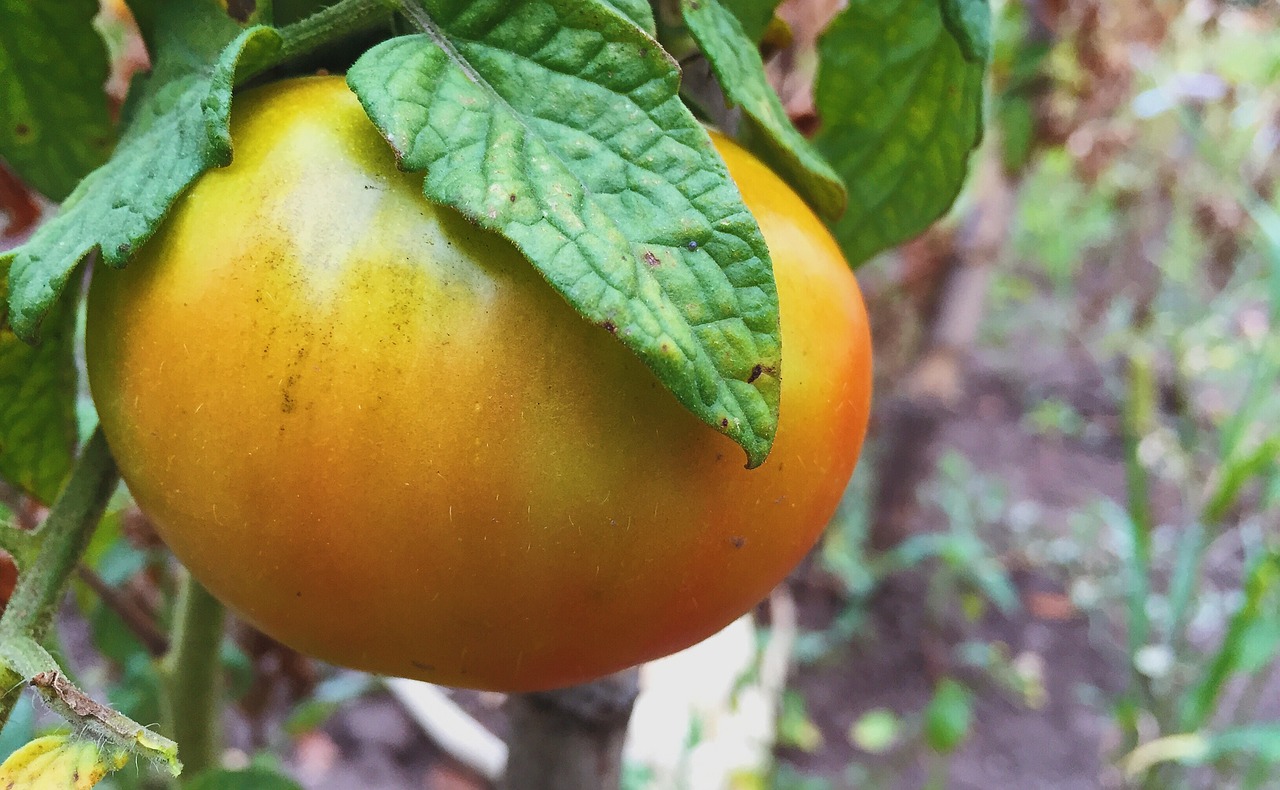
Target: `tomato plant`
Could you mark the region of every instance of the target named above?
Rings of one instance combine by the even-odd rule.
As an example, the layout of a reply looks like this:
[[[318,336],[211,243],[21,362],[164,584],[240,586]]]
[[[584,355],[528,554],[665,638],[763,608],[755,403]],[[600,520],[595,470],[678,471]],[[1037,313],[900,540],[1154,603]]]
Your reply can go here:
[[[989,35],[986,0],[907,0],[887,12],[857,0],[816,46],[818,134],[803,137],[768,82],[759,44],[775,5],[627,0],[346,0],[276,4],[191,0],[114,3],[95,29],[96,3],[78,0],[63,11],[0,0],[0,159],[24,186],[61,205],[0,262],[0,494],[47,516],[35,531],[0,518],[0,543],[20,572],[0,620],[0,689],[31,688],[103,747],[99,757],[141,753],[177,772],[176,744],[77,690],[43,641],[77,563],[102,605],[140,639],[99,648],[148,696],[135,715],[160,710],[194,772],[216,764],[222,601],[248,621],[297,649],[349,667],[480,688],[527,692],[582,682],[692,644],[754,606],[813,545],[844,491],[868,421],[871,353],[864,307],[851,268],[924,228],[951,204],[977,140]],[[109,528],[90,538],[109,501],[130,509],[133,497],[189,572],[125,546]],[[139,605],[119,589],[145,566],[154,597]],[[0,693],[0,722],[15,703]]]
[[[579,317],[506,241],[421,198],[421,176],[404,174],[341,77],[278,82],[240,98],[231,125],[237,160],[201,178],[130,268],[95,273],[87,330],[90,380],[105,434],[131,491],[184,563],[212,591],[262,630],[305,652],[364,670],[501,690],[540,689],[580,682],[687,646],[717,630],[760,600],[809,549],[834,511],[857,457],[869,409],[871,356],[865,312],[854,277],[824,226],[795,194],[752,156],[718,134],[715,140],[773,252],[785,340],[781,422],[770,458],[749,471],[733,443],[690,415],[609,332]]]

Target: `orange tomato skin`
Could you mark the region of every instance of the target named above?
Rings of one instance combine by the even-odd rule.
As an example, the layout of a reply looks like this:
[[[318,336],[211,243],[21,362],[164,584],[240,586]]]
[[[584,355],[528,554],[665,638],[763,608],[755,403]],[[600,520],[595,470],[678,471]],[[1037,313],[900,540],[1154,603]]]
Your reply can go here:
[[[835,510],[858,456],[870,403],[871,349],[864,306],[855,280],[822,223],[774,174],[729,140],[713,136],[771,248],[779,290],[784,349],[781,419],[773,451],[761,468],[747,471],[743,450],[696,419],[608,332],[581,319],[507,241],[422,198],[421,177],[396,171],[392,154],[340,77],[281,82],[238,97],[233,119],[234,163],[199,179],[128,269],[95,271],[89,302],[88,364],[95,404],[126,483],[173,551],[208,589],[252,624],[296,649],[344,666],[460,686],[516,691],[568,686],[683,648],[715,632],[758,602],[808,552]]]

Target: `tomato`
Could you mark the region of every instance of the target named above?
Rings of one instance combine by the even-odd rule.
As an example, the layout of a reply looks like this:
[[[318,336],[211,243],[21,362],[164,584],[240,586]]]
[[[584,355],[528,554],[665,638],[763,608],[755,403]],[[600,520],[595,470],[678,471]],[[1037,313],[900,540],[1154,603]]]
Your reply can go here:
[[[771,455],[762,467],[746,471],[743,450],[693,417],[615,337],[579,317],[509,242],[422,198],[422,177],[397,171],[391,151],[340,78],[319,76],[277,83],[239,96],[233,118],[234,163],[201,177],[127,269],[95,271],[89,303],[88,368],[101,423],[128,487],[172,550],[210,591],[251,623],[293,648],[340,665],[454,685],[513,691],[551,688],[581,682],[693,644],[742,614],[769,592],[814,544],[838,503],[856,461],[869,410],[871,361],[866,315],[856,281],[823,225],[782,181],[731,141],[715,138],[774,255],[784,339],[780,425]]]

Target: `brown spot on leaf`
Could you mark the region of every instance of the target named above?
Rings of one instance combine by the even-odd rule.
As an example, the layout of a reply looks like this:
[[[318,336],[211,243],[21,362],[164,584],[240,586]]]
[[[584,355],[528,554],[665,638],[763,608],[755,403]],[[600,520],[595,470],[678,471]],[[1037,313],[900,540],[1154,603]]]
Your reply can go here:
[[[15,134],[20,138],[28,137],[31,133],[31,127],[25,123],[19,123],[14,126]]]
[[[752,383],[759,378],[763,371],[763,366],[757,363],[752,369],[746,383]]]
[[[611,333],[616,334],[617,330],[617,326],[611,319],[606,319],[601,325],[604,329]]]
[[[729,425],[729,421],[727,417],[721,419],[720,424],[722,428],[727,428]]]
[[[509,195],[509,201],[513,203],[517,201],[517,195],[513,193]]]
[[[659,266],[661,262],[652,251],[646,251],[642,257],[645,263],[653,267]]]

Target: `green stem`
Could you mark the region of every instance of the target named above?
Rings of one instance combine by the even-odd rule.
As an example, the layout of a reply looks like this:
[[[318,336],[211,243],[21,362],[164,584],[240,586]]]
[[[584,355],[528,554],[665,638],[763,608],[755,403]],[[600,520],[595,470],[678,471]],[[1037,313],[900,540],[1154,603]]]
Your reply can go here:
[[[6,540],[14,538],[15,557],[23,571],[0,620],[0,645],[13,645],[23,641],[39,641],[54,609],[118,482],[118,473],[100,430],[96,430],[85,447],[65,488],[54,505],[42,528],[37,533],[25,533],[19,538],[10,534],[5,535]],[[18,697],[18,690],[30,677],[6,660],[0,659],[0,727],[6,722]],[[34,549],[38,542],[41,550],[35,555]]]
[[[1145,678],[1137,669],[1135,659],[1140,649],[1147,643],[1150,627],[1145,605],[1151,590],[1151,534],[1153,527],[1149,480],[1139,452],[1141,441],[1155,424],[1155,381],[1152,362],[1145,348],[1139,347],[1129,355],[1128,390],[1122,410],[1122,426],[1125,454],[1127,505],[1130,523],[1130,555],[1127,559],[1128,583],[1128,653],[1131,687],[1129,692],[1150,705],[1152,698]],[[1136,731],[1127,734],[1136,740]]]
[[[168,734],[181,744],[183,759],[190,776],[198,776],[201,772],[217,765],[220,745],[222,708],[221,646],[225,616],[223,606],[188,574],[183,577],[176,606],[176,614],[170,651],[161,664],[165,680],[165,717]]]
[[[118,473],[100,429],[94,432],[77,462],[71,478],[55,503],[43,526],[35,535],[42,543],[38,558],[19,576],[17,585],[0,621],[0,640],[29,634],[39,642],[38,624],[47,620],[46,614],[55,606],[91,536],[118,482]]]
[[[280,55],[282,60],[288,60],[309,52],[361,30],[389,20],[400,4],[391,0],[342,0],[335,4],[324,8],[312,15],[280,29],[283,43]]]
[[[281,50],[274,59],[254,69],[248,69],[238,72],[236,82],[241,85],[277,65],[299,57],[391,19],[402,3],[397,0],[341,0],[297,22],[278,29],[282,41]]]

